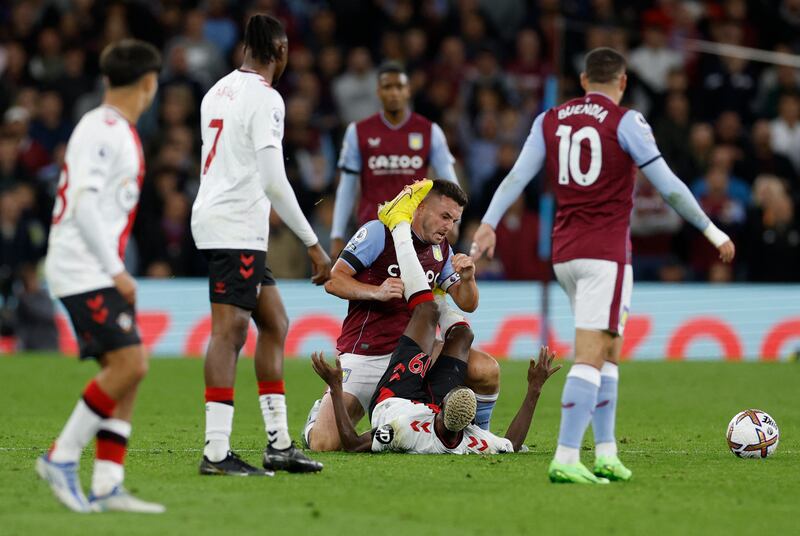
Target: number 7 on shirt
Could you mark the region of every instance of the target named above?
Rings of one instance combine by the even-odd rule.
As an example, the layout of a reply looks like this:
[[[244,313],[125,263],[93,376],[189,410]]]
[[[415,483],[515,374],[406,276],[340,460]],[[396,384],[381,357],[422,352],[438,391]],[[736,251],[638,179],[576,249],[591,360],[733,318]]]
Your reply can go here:
[[[203,175],[206,174],[215,156],[217,144],[223,129],[223,119],[212,119],[209,124],[209,128],[218,129],[216,134],[214,140],[213,144],[207,156],[204,166],[203,171]]]

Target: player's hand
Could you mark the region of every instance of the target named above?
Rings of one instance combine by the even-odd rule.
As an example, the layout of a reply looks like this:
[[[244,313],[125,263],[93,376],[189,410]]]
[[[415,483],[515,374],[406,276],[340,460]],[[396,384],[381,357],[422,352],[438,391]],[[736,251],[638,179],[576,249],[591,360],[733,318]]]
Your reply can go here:
[[[339,357],[336,358],[336,368],[332,367],[325,361],[323,352],[313,352],[311,358],[313,369],[320,378],[331,388],[341,388],[342,383],[343,373]]]
[[[135,280],[126,270],[112,277],[112,280],[117,290],[126,301],[132,305],[135,304],[136,298],[136,290],[137,286]]]
[[[538,361],[531,358],[529,366],[527,378],[528,382],[529,390],[540,391],[545,382],[563,366],[561,365],[551,366],[556,354],[546,346],[542,346],[539,353]]]
[[[397,298],[403,298],[403,294],[404,286],[400,278],[386,278],[375,293],[374,298],[377,301],[385,302]]]
[[[344,248],[345,244],[344,240],[340,238],[335,238],[331,240],[330,252],[329,252],[331,259],[337,259]]]
[[[331,264],[331,259],[323,249],[319,243],[318,243],[308,248],[308,254],[312,264],[312,275],[311,280],[314,285],[322,285],[330,278]]]
[[[453,255],[452,264],[454,269],[459,275],[462,281],[466,282],[474,279],[475,275],[475,265],[472,257],[461,253]]]
[[[718,247],[719,254],[719,258],[725,263],[730,263],[733,259],[735,255],[735,247],[732,241],[728,239],[728,241],[724,243]]]
[[[494,229],[489,225],[485,223],[482,223],[475,232],[470,250],[470,256],[474,259],[479,259],[485,254],[491,259],[494,255],[496,240],[496,235]]]

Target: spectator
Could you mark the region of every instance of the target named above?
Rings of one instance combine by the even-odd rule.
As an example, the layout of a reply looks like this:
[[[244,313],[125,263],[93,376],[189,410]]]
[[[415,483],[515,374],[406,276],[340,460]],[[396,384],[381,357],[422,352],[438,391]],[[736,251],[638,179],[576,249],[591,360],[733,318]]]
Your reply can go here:
[[[205,21],[203,27],[203,34],[205,38],[216,46],[223,56],[227,56],[238,42],[239,34],[238,28],[229,14],[228,0],[209,0],[207,5],[208,17]]]
[[[741,166],[745,180],[752,184],[755,180],[756,176],[760,174],[769,174],[781,177],[789,182],[798,193],[800,193],[800,185],[797,181],[797,176],[789,159],[784,156],[773,151],[771,138],[772,134],[770,123],[765,120],[758,120],[753,124],[750,137],[751,142],[750,152]]]
[[[641,80],[650,92],[657,94],[663,93],[667,88],[667,76],[670,71],[683,66],[683,59],[680,53],[667,48],[667,35],[664,26],[656,21],[649,21],[645,18],[642,34],[643,44],[630,52],[629,63],[630,69],[636,72]]]
[[[371,58],[368,49],[361,47],[356,47],[349,52],[348,59],[348,67],[346,72],[334,79],[333,84],[333,94],[343,125],[360,120],[375,113],[380,109],[380,102],[376,91],[378,80],[376,71],[373,67]]]
[[[15,319],[15,333],[17,340],[17,349],[23,351],[51,351],[58,350],[59,344],[58,332],[55,322],[55,309],[54,304],[47,291],[41,287],[34,265],[26,264],[21,271],[22,290],[17,297],[17,305]]]
[[[28,176],[33,176],[44,166],[48,164],[50,160],[50,156],[45,148],[38,142],[30,137],[29,133],[30,129],[30,115],[27,109],[20,106],[14,106],[6,111],[4,115],[5,128],[5,132],[16,140],[17,146],[18,161],[22,168]]]
[[[797,94],[784,94],[779,101],[779,116],[771,124],[771,138],[773,150],[789,159],[793,166],[795,174],[800,174],[800,99]]]
[[[57,91],[44,91],[40,96],[38,116],[30,125],[30,132],[31,138],[39,143],[48,153],[52,153],[56,146],[67,142],[72,131],[72,124],[63,118],[63,105],[61,97]]]
[[[222,55],[216,45],[205,37],[204,30],[206,18],[203,12],[199,10],[191,10],[186,14],[183,33],[169,42],[166,48],[166,57],[171,57],[172,51],[175,47],[181,47],[185,50],[188,73],[205,91],[224,74],[226,69]],[[172,74],[170,70],[171,64],[167,64],[167,76]]]

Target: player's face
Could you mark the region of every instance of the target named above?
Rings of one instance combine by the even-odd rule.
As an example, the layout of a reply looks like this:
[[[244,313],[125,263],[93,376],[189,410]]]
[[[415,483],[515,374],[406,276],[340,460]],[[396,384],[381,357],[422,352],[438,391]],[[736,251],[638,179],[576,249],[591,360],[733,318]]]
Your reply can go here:
[[[378,91],[378,95],[382,103],[383,109],[387,112],[394,113],[404,110],[408,105],[410,97],[410,93],[407,76],[402,73],[384,73],[379,77]]]
[[[285,36],[277,40],[278,54],[278,58],[275,63],[274,83],[275,83],[279,80],[287,65],[289,49],[288,40]]]
[[[420,219],[421,237],[425,242],[433,244],[440,244],[458,221],[460,220],[463,210],[456,201],[448,197],[440,195],[429,195],[418,208],[415,217]]]

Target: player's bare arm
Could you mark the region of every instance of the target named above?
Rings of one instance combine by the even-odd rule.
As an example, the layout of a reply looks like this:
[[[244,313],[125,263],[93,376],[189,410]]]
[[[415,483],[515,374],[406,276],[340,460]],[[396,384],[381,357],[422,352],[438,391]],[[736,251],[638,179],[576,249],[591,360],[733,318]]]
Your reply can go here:
[[[372,431],[358,435],[344,405],[342,383],[343,373],[340,361],[337,356],[335,368],[330,366],[325,360],[322,352],[313,352],[311,358],[313,369],[328,386],[334,409],[336,423],[341,442],[344,450],[350,452],[370,452],[372,442]]]
[[[475,266],[473,258],[467,255],[459,253],[453,256],[452,263],[455,272],[459,274],[460,278],[460,282],[451,286],[448,291],[456,304],[462,311],[469,312],[473,312],[477,309],[479,301],[479,293],[475,277]]]
[[[367,300],[386,301],[403,297],[403,284],[399,278],[388,278],[379,286],[362,283],[354,278],[356,271],[344,261],[338,259],[330,274],[330,278],[325,284],[325,290],[330,294],[346,300]]]
[[[525,397],[516,415],[509,426],[505,437],[512,442],[515,452],[520,450],[528,433],[542,388],[545,382],[560,369],[561,365],[553,367],[552,363],[555,357],[555,353],[550,351],[549,347],[544,346],[540,349],[538,360],[531,358],[527,375],[528,387]]]

